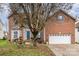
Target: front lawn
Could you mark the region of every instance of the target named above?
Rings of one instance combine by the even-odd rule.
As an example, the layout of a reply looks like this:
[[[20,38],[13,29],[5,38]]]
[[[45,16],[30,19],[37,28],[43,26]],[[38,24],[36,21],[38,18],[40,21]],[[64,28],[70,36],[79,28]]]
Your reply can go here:
[[[9,46],[9,44],[7,40],[4,40],[0,39],[0,48],[8,48]]]
[[[0,40],[0,56],[50,56],[55,55],[46,45],[42,44],[41,44],[36,48],[20,48],[20,49],[15,47],[15,46],[11,44],[6,40]]]

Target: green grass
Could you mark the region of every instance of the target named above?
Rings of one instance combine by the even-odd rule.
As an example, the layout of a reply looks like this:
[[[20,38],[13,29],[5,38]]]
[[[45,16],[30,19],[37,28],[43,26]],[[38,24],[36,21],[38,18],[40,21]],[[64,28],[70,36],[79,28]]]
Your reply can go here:
[[[49,48],[47,48],[46,46],[43,46],[38,48],[21,48],[20,49],[16,47],[17,46],[9,43],[7,40],[0,40],[0,56],[47,56],[50,55],[49,51],[47,52],[47,50],[49,50]],[[48,49],[46,50],[46,49]],[[43,48],[42,48],[43,47]],[[51,51],[50,51],[51,52]]]
[[[0,48],[5,48],[9,47],[8,41],[6,40],[4,40],[0,39]]]
[[[0,55],[7,56],[44,56],[45,54],[45,56],[49,54],[42,52],[41,52],[36,49],[14,49],[4,50],[4,49],[0,51]],[[1,53],[1,51],[2,51],[2,52]]]

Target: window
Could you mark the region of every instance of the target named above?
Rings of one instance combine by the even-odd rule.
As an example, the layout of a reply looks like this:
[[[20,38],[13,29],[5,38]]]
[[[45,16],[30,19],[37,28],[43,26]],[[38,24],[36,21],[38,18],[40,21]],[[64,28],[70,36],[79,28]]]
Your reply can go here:
[[[14,37],[15,39],[18,38],[18,32],[16,30],[14,33]]]
[[[63,21],[64,20],[64,16],[59,15],[58,18],[58,20]]]
[[[18,25],[19,16],[18,15],[14,15],[13,19],[14,17],[14,25]]]
[[[78,28],[78,33],[79,31],[79,26]]]

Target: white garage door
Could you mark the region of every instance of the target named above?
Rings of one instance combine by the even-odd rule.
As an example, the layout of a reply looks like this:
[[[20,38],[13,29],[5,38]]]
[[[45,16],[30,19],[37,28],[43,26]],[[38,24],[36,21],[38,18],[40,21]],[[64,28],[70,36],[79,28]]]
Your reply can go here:
[[[49,44],[70,44],[71,42],[71,35],[66,35],[58,36],[60,35],[56,36],[58,35],[54,36],[53,35],[49,36]]]

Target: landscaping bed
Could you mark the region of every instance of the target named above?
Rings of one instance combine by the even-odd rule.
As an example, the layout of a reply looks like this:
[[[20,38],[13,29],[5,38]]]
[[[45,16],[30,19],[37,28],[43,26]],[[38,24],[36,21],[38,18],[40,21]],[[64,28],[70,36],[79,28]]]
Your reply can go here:
[[[26,48],[28,47],[24,48],[16,48],[14,45],[10,44],[7,40],[3,40],[1,41],[0,39],[0,56],[54,56],[55,55],[47,46],[43,44],[39,44],[38,47],[34,48],[35,47],[30,47]],[[3,43],[2,44],[2,42],[3,42]]]

